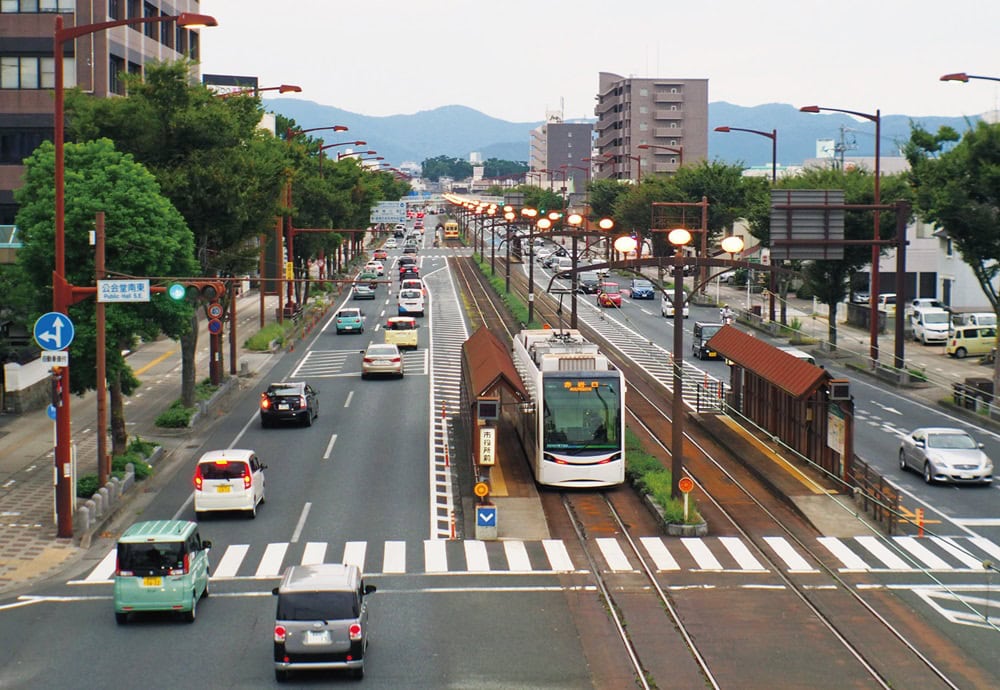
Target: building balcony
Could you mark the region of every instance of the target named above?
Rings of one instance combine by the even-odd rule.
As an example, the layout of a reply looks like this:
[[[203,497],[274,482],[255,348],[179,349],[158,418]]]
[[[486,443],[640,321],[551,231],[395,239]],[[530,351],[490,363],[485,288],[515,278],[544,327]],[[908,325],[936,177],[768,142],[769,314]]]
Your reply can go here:
[[[657,92],[654,96],[654,103],[682,103],[684,99],[684,94],[679,92],[675,93],[665,92]]]
[[[657,120],[679,120],[684,118],[684,111],[679,108],[677,110],[661,109],[654,111],[654,118]]]
[[[680,141],[684,135],[684,129],[681,127],[666,127],[664,128],[655,128],[653,131],[653,135],[657,140],[666,139],[676,140]],[[665,143],[661,141],[655,141],[651,143]],[[667,142],[666,145],[672,145]]]

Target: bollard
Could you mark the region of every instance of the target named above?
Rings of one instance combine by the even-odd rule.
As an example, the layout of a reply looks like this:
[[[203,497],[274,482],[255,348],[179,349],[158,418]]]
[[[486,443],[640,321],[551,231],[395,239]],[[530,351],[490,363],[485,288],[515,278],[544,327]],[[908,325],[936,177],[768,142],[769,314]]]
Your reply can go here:
[[[924,537],[924,508],[918,508],[915,510],[915,514],[918,527],[918,537]]]

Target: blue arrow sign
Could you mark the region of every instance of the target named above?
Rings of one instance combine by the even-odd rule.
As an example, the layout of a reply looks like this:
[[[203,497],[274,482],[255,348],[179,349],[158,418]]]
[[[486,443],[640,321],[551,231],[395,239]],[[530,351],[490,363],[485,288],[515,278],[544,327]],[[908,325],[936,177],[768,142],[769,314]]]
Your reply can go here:
[[[496,527],[497,510],[496,506],[481,506],[476,508],[476,518],[478,527]]]
[[[75,330],[72,321],[64,314],[56,312],[50,312],[39,317],[34,326],[34,337],[37,343],[42,349],[52,351],[62,350],[68,347],[74,338]]]

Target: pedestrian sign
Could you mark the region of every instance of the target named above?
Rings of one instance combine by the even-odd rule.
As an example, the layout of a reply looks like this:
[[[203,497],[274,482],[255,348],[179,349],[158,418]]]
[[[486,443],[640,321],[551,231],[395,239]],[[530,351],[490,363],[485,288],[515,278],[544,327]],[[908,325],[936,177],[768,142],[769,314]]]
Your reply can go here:
[[[50,312],[39,317],[34,326],[34,337],[37,343],[42,349],[51,351],[62,350],[68,347],[74,338],[75,332],[74,325],[67,315],[57,312]]]

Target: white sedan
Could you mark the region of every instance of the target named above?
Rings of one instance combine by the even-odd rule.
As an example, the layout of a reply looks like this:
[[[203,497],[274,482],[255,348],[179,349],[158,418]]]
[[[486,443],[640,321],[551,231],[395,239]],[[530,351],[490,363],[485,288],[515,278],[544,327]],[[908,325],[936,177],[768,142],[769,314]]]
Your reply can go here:
[[[983,451],[983,443],[977,443],[973,437],[963,430],[955,428],[928,427],[916,429],[902,439],[899,454],[899,465],[901,470],[913,469],[921,472],[926,483],[943,482],[970,483],[988,483],[992,482],[993,462]]]

